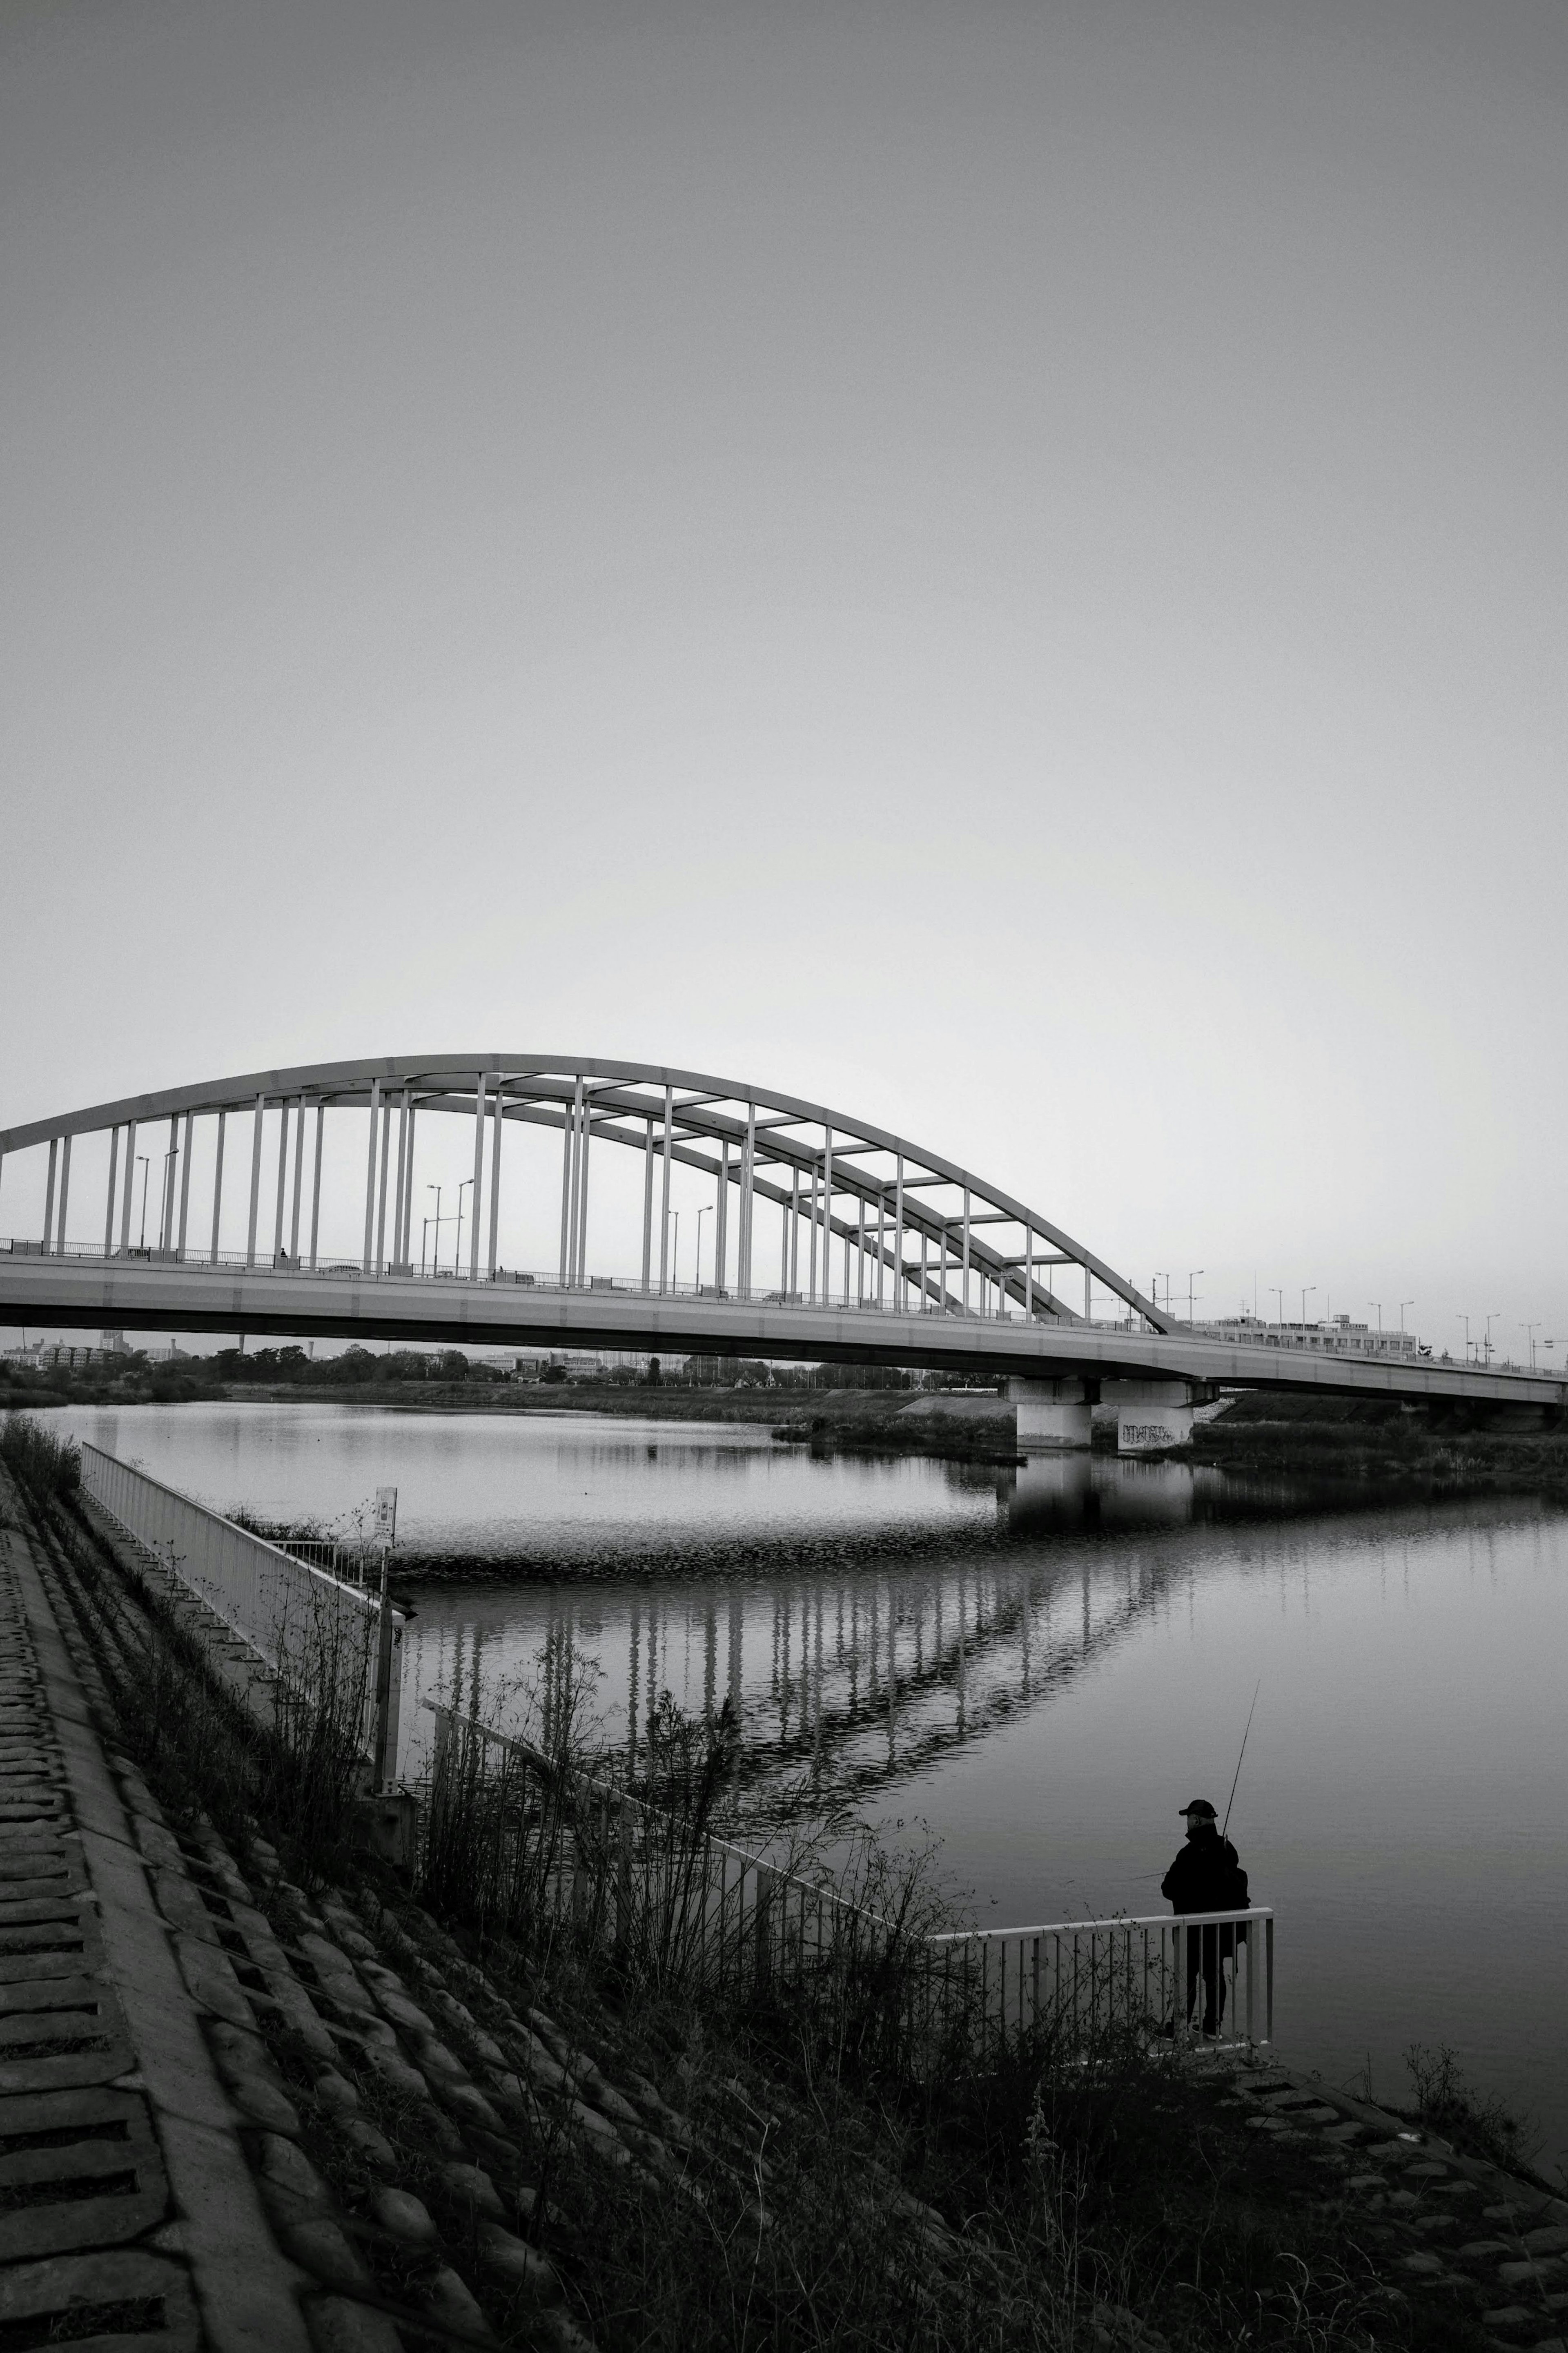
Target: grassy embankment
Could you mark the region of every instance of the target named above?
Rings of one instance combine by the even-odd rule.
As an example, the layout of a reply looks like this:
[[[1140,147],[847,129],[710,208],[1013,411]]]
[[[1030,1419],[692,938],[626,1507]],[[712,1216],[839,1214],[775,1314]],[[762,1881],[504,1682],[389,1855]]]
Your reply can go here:
[[[586,1941],[552,1926],[518,1853],[505,1797],[470,1749],[433,1816],[413,1889],[354,1855],[352,1781],[334,1744],[312,1758],[295,1727],[264,1733],[211,1682],[194,1637],[132,1574],[80,1507],[69,1450],[13,1421],[2,1451],[63,1570],[117,1632],[104,1652],[128,1746],[175,1820],[212,1819],[239,1855],[269,1838],[300,1883],[370,1894],[428,1951],[437,1925],[516,2004],[564,2021],[584,2042],[653,2082],[692,2119],[690,2147],[679,2179],[596,2164],[544,2134],[523,2148],[531,2224],[604,2353],[745,2348],[1397,2348],[1460,2353],[1489,2342],[1474,2310],[1415,2279],[1391,2285],[1388,2233],[1352,2196],[1343,2156],[1252,2130],[1226,2075],[1136,2031],[1046,2032],[1000,2059],[958,2031],[937,2068],[909,2068],[903,1972],[932,1911],[922,1883],[865,1854],[859,1892],[904,1908],[908,1936],[847,1982],[825,1987],[803,1966],[716,1988],[655,1936]],[[640,1894],[662,1883],[723,1801],[730,1744],[676,1716],[666,1701],[651,1731],[647,1798],[665,1808],[673,1841]],[[430,2157],[394,2103],[374,2111],[414,2185]],[[1449,2068],[1425,2086],[1452,2134],[1476,2115]],[[616,1901],[621,1865],[608,1850],[584,1910]],[[564,1780],[577,1764],[563,1731],[556,1760]],[[1512,2149],[1506,2118],[1478,2125]],[[311,2154],[331,2169],[331,2132]],[[347,2165],[340,2194],[362,2195]],[[536,2343],[523,2324],[504,2343]]]
[[[1476,1495],[1533,1493],[1568,1500],[1568,1429],[1539,1409],[1513,1409],[1488,1419],[1487,1409],[1409,1407],[1382,1399],[1323,1398],[1256,1393],[1237,1399],[1221,1414],[1194,1430],[1190,1459],[1235,1473],[1300,1479],[1318,1486],[1342,1485],[1382,1495]]]

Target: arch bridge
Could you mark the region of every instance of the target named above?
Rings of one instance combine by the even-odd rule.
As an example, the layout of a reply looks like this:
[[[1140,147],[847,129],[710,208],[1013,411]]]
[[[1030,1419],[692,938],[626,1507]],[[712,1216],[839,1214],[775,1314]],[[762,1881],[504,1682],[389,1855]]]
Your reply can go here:
[[[33,1233],[0,1242],[0,1319],[45,1324],[689,1352],[852,1364],[888,1363],[1018,1381],[1021,1419],[1045,1439],[1078,1434],[1099,1381],[1131,1385],[1122,1401],[1147,1418],[1200,1381],[1556,1405],[1563,1391],[1557,1378],[1408,1361],[1360,1361],[1194,1334],[1035,1205],[934,1150],[824,1105],[745,1082],[650,1064],[563,1055],[486,1051],[340,1061],[247,1074],[114,1102],[0,1131],[0,1229],[17,1157],[44,1155],[42,1214]],[[467,1258],[438,1271],[413,1255],[417,1158],[433,1118],[467,1124],[472,1141]],[[510,1141],[531,1129],[559,1136],[559,1169],[549,1177],[552,1263],[521,1270],[500,1263],[500,1209]],[[606,1267],[594,1250],[596,1173],[614,1149],[641,1175],[640,1264]],[[322,1250],[322,1176],[329,1118],[351,1131],[363,1171],[352,1256]],[[708,1193],[710,1280],[680,1280],[671,1244],[673,1177]],[[87,1138],[97,1139],[91,1195],[71,1168]],[[132,1237],[138,1159],[147,1167],[142,1221]],[[154,1158],[161,1170],[148,1240],[146,1196]],[[192,1183],[199,1128],[205,1176]]]

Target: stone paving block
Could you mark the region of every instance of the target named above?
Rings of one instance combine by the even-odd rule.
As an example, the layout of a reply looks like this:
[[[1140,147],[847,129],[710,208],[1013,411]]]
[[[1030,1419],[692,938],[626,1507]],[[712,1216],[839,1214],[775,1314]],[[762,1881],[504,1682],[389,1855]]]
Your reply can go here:
[[[167,2257],[135,2248],[85,2254],[68,2254],[15,2265],[0,2274],[0,2325],[19,2343],[43,2344],[62,2338],[137,2348],[137,2353],[197,2353],[202,2339],[188,2279],[183,2268]],[[137,2321],[134,2336],[122,2335],[122,2307],[131,2306]],[[118,2332],[110,2337],[90,2327],[95,2313]]]
[[[1563,2276],[1565,2265],[1549,2256],[1506,2262],[1498,2266],[1498,2277],[1504,2286],[1511,2287],[1538,2283],[1543,2284],[1553,2284]]]
[[[368,2284],[368,2275],[341,2226],[325,2215],[311,2215],[289,2221],[279,2218],[279,2240],[294,2261],[326,2285],[342,2288]]]
[[[181,1868],[155,1867],[150,1873],[156,1901],[164,1918],[177,1930],[208,1944],[217,1944],[216,1926],[197,1888]]]
[[[0,1986],[29,1986],[44,1977],[79,1977],[82,1972],[82,1938],[75,1936],[68,1945],[56,1939],[50,1944],[39,1944],[29,1953],[0,1953]]]
[[[253,2024],[254,2013],[226,1955],[218,1947],[178,1929],[173,1938],[182,1975],[194,2000],[208,2010],[237,2026]]]
[[[391,2318],[384,2314],[345,2296],[327,2295],[311,2299],[305,2307],[307,2323],[316,2353],[405,2353],[405,2339]]]
[[[79,1918],[82,1910],[80,1895],[70,1893],[19,1897],[9,1896],[0,1888],[0,1950],[13,1932],[25,1926]]]
[[[167,2183],[144,2102],[133,2094],[95,2087],[0,2100],[0,2260],[9,2262],[140,2237],[163,2219],[168,2204]],[[43,2146],[17,2146],[42,2138]]]

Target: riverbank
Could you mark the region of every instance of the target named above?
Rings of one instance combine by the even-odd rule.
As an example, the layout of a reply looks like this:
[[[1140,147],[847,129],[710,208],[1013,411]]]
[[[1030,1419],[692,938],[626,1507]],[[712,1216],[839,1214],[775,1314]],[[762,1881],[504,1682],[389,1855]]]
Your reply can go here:
[[[720,1423],[769,1430],[787,1442],[984,1461],[1016,1460],[1014,1409],[992,1390],[931,1392],[893,1388],[826,1389],[816,1388],[572,1381],[568,1383],[386,1378],[325,1385],[293,1382],[216,1380],[195,1369],[159,1367],[110,1379],[91,1371],[67,1379],[30,1374],[0,1393],[0,1408],[27,1410],[68,1404],[323,1403],[425,1416],[476,1415],[555,1416],[567,1413],[679,1423]]]
[[[531,1952],[458,1909],[438,1919],[404,1880],[351,1854],[319,1820],[308,1840],[201,1674],[199,1661],[124,1548],[55,1499],[35,1507],[11,1491],[0,1502],[32,1558],[121,1756],[116,1769],[190,1946],[190,2004],[237,2106],[237,2128],[274,2232],[303,2280],[317,2348],[457,2343],[582,2348],[865,2346],[1171,2348],[1408,2347],[1425,2353],[1552,2342],[1568,2212],[1494,2161],[1289,2070],[1125,2046],[1090,2077],[1037,2051],[1024,2063],[983,2066],[917,2097],[845,2052],[825,2053],[765,2000],[708,2005],[587,1963],[568,1947]]]
[[[1533,1493],[1568,1500],[1568,1430],[1541,1426],[1546,1418],[1539,1409],[1514,1409],[1512,1428],[1500,1416],[1488,1425],[1480,1416],[1376,1401],[1253,1394],[1235,1399],[1212,1419],[1198,1426],[1180,1456],[1240,1476],[1300,1478],[1316,1486],[1333,1484],[1390,1500]]]
[[[822,1452],[901,1455],[1005,1467],[1020,1463],[1015,1409],[995,1391],[665,1384],[397,1378],[326,1384],[212,1379],[197,1369],[160,1366],[114,1377],[91,1369],[71,1376],[15,1375],[0,1394],[0,1411],[70,1405],[321,1402],[422,1417],[587,1415],[682,1424],[704,1423],[766,1429],[780,1440]],[[1568,1501],[1568,1427],[1553,1427],[1544,1410],[1429,1408],[1395,1402],[1257,1392],[1232,1398],[1195,1428],[1191,1442],[1161,1459],[1203,1465],[1256,1481],[1299,1482],[1317,1494],[1396,1502],[1530,1493]],[[1093,1450],[1115,1451],[1114,1419],[1097,1411]]]

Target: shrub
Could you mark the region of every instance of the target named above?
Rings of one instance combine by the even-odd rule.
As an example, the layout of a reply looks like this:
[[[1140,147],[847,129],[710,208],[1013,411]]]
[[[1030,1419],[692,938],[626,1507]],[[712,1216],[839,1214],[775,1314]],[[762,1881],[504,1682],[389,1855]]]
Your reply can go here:
[[[15,1478],[38,1505],[45,1505],[53,1497],[68,1498],[79,1488],[81,1474],[80,1450],[68,1437],[60,1438],[27,1416],[14,1411],[7,1414],[0,1431],[0,1455]]]

